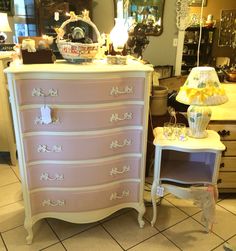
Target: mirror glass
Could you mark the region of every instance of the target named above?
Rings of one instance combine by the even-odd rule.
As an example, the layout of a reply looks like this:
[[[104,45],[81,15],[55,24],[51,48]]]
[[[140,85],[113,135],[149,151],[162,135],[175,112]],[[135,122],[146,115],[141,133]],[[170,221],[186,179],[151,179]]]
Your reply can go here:
[[[164,0],[114,0],[115,10],[116,17],[122,17],[126,19],[128,24],[130,36],[134,31],[136,25],[142,25],[142,29],[145,30],[145,34],[149,36],[157,36],[162,34],[163,28]]]

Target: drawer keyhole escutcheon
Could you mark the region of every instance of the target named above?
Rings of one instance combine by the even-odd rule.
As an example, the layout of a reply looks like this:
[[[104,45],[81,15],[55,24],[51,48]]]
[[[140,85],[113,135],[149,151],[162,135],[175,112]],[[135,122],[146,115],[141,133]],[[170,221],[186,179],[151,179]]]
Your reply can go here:
[[[110,95],[113,96],[117,96],[125,94],[132,94],[133,92],[133,87],[131,86],[125,86],[123,90],[120,90],[118,86],[113,86],[110,92]]]
[[[113,175],[122,174],[126,172],[129,172],[130,170],[130,166],[128,165],[129,166],[126,165],[124,166],[123,166],[121,171],[118,170],[118,168],[112,168],[111,172],[110,170],[110,175],[113,176]]]
[[[126,190],[122,191],[122,192],[119,196],[117,192],[112,193],[110,197],[110,200],[113,200],[122,199],[129,196],[130,193],[129,190]]]
[[[65,201],[63,200],[53,200],[47,199],[49,200],[43,200],[42,205],[43,206],[50,206],[55,207],[60,206],[60,207],[65,205]]]
[[[55,145],[51,147],[53,148],[49,149],[47,145],[39,145],[37,151],[40,152],[45,152],[49,153],[54,152],[62,152],[62,147],[60,146]]]
[[[54,176],[54,178],[51,178],[47,172],[43,173],[42,173],[40,177],[40,180],[45,180],[45,181],[47,180],[52,181],[56,181],[54,180],[60,181],[64,180],[64,175],[62,174],[57,174],[57,172]]]

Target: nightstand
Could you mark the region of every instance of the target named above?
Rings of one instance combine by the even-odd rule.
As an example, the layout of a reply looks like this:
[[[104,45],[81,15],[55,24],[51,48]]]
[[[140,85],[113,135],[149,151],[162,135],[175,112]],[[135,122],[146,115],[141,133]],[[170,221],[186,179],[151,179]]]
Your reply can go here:
[[[156,204],[156,197],[158,194],[161,198],[165,192],[169,192],[180,198],[189,199],[193,199],[198,206],[202,208],[203,212],[202,218],[208,232],[214,221],[215,207],[215,202],[217,199],[218,192],[217,187],[217,180],[221,158],[221,154],[225,147],[220,140],[220,136],[214,130],[208,130],[208,137],[203,139],[189,138],[185,141],[164,139],[162,126],[154,129],[155,140],[154,138],[155,151],[154,176],[151,193],[152,197],[153,211],[152,227],[155,224],[157,215]]]

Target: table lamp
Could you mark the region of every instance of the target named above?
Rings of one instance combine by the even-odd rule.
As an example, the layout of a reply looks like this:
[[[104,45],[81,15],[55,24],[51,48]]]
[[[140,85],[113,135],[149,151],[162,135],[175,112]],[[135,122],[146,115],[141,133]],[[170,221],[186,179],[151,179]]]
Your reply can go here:
[[[10,32],[12,31],[9,24],[8,20],[7,13],[0,13],[0,43],[5,43],[5,42],[7,38],[7,34],[6,36],[5,32]]]
[[[189,135],[190,137],[199,138],[203,138],[207,137],[207,133],[206,129],[211,117],[211,110],[209,106],[219,105],[224,103],[228,101],[226,94],[219,80],[216,72],[213,67],[201,66],[203,67],[193,67],[186,81],[182,87],[181,87],[176,99],[179,102],[188,105],[190,105],[187,111],[187,116],[190,130]]]

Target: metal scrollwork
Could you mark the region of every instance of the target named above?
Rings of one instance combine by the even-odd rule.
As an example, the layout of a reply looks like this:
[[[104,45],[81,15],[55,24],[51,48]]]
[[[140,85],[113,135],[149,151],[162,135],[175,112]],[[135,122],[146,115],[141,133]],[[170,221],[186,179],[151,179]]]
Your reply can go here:
[[[62,152],[62,148],[61,146],[57,146],[57,145],[52,146],[52,149],[49,149],[47,145],[39,145],[37,151],[40,152],[45,152],[49,153],[54,152]]]
[[[54,177],[55,178],[51,178],[48,173],[44,172],[46,173],[42,173],[40,177],[40,180],[46,180],[53,181],[57,180],[60,181],[64,180],[64,175],[62,174],[58,174],[56,173]]]
[[[120,116],[116,113],[113,113],[110,118],[110,122],[114,122],[126,120],[132,120],[133,118],[133,113],[131,112],[127,112],[123,114],[123,117],[118,117]]]
[[[115,86],[113,86],[111,90],[110,95],[115,96],[117,96],[125,94],[132,94],[133,92],[133,87],[131,86],[125,86],[123,90],[119,90],[119,87]]]
[[[110,147],[111,149],[122,148],[126,146],[128,146],[132,144],[132,141],[128,139],[124,139],[123,143],[121,145],[118,141],[118,140],[111,141],[113,142],[110,144]]]
[[[124,166],[123,166],[121,171],[118,170],[118,168],[112,168],[111,172],[110,170],[110,175],[113,176],[113,175],[122,174],[126,172],[129,172],[130,170],[130,166],[128,165],[129,166],[126,165]]]
[[[129,190],[125,190],[120,194],[122,195],[118,195],[118,193],[116,192],[112,193],[110,197],[110,200],[113,200],[122,199],[129,196],[130,193]]]
[[[43,90],[41,89],[43,88],[34,88],[32,91],[32,96],[43,97],[49,97],[47,96],[53,97],[58,96],[58,90],[50,89],[48,90],[48,94],[45,94]]]
[[[37,125],[47,125],[47,124],[43,122],[42,117],[39,116],[35,118],[34,123]],[[53,117],[52,119],[52,123],[50,124],[56,124],[60,123],[60,122],[59,118]]]
[[[56,201],[52,200],[48,199],[49,200],[43,200],[42,205],[43,206],[50,206],[54,207],[59,206],[64,206],[65,205],[65,201],[63,200],[54,200]]]

